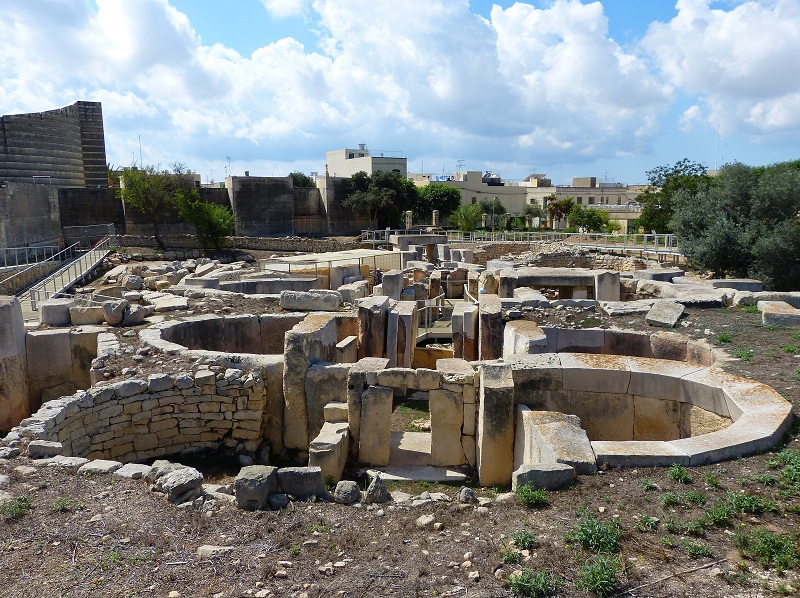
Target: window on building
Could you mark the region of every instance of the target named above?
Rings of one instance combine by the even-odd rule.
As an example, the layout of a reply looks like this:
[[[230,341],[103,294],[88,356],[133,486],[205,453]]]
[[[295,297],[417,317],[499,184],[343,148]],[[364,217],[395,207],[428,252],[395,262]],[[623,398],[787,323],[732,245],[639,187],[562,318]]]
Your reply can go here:
[[[618,196],[617,203],[617,205],[621,205],[622,201],[622,197],[620,196]]]
[[[348,159],[352,159],[355,158],[355,154],[353,153],[349,153],[348,155]]]
[[[595,197],[589,197],[588,200],[588,204],[591,205],[595,204]]]
[[[580,196],[578,196],[577,199],[577,204],[579,204],[579,205],[583,203],[583,198]]]

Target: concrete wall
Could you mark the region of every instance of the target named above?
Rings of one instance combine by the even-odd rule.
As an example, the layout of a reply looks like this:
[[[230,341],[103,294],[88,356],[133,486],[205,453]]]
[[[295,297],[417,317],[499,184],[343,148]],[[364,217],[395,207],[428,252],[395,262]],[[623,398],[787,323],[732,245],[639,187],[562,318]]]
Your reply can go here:
[[[335,177],[326,177],[318,181],[322,202],[325,209],[325,213],[329,234],[336,235],[354,235],[370,226],[369,217],[360,215],[356,215],[350,210],[342,206],[342,202],[347,196],[349,192],[349,178]]]
[[[61,227],[84,226],[96,224],[108,224],[113,223],[118,233],[124,234],[126,230],[125,213],[121,199],[117,195],[117,190],[112,188],[59,188],[58,193],[58,202]]]
[[[124,205],[125,221],[125,233],[132,235],[153,235],[153,224],[140,211],[129,205]],[[194,235],[196,231],[194,227],[182,220],[175,209],[170,209],[161,214],[159,225],[159,235],[182,234]],[[209,203],[214,203],[231,208],[229,197],[226,189],[208,188],[200,188],[199,192],[202,200]],[[197,244],[195,239],[194,246]]]
[[[0,247],[15,247],[27,245],[59,244],[61,236],[59,212],[58,191],[54,186],[17,182],[8,182],[0,185]]]
[[[54,186],[87,187],[108,186],[102,111],[101,103],[80,101],[63,108],[37,113],[0,116],[0,180],[10,180],[30,182],[34,176],[49,176],[48,182]]]
[[[294,224],[295,234],[302,235],[318,236],[326,234],[328,232],[325,214],[325,207],[322,201],[322,197],[319,189],[315,187],[313,188],[293,188],[294,202]]]
[[[294,227],[294,193],[291,177],[228,177],[226,181],[235,217],[236,234],[247,236],[274,236],[295,234]]]

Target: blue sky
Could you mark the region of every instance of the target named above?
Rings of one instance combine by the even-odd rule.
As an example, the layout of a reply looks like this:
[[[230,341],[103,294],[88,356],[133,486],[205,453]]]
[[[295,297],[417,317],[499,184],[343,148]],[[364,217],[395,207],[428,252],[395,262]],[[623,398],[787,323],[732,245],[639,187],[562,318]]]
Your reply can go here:
[[[138,162],[140,137],[144,164],[184,163],[210,181],[230,173],[285,176],[290,170],[324,171],[325,151],[365,143],[373,150],[400,150],[409,160],[409,171],[452,172],[462,157],[467,170],[493,170],[508,179],[520,179],[533,172],[546,173],[558,184],[568,184],[573,176],[594,176],[631,184],[646,182],[646,170],[686,158],[714,167],[733,160],[759,165],[800,157],[800,0],[532,0],[526,3],[447,0],[3,0],[0,23],[0,114],[48,110],[80,100],[103,101],[108,161],[118,166]]]

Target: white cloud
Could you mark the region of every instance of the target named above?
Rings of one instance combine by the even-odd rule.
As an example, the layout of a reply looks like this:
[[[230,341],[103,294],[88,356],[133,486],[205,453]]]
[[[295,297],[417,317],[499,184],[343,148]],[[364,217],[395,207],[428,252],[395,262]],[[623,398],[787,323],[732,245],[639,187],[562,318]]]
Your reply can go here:
[[[303,16],[306,12],[308,7],[308,0],[261,0],[262,3],[272,16],[280,19],[299,16]]]
[[[692,105],[682,113],[679,119],[679,129],[685,132],[691,132],[698,121],[702,119],[702,113],[700,107],[697,105]]]
[[[691,94],[696,94],[709,109],[703,112],[706,120],[712,126],[720,124],[723,135],[743,132],[758,136],[779,128],[800,136],[800,114],[797,110],[798,84],[795,74],[800,70],[800,2],[796,0],[751,0],[743,2],[728,11],[710,8],[708,0],[679,0],[677,4],[678,14],[670,23],[652,23],[642,45],[653,57],[669,82]]]

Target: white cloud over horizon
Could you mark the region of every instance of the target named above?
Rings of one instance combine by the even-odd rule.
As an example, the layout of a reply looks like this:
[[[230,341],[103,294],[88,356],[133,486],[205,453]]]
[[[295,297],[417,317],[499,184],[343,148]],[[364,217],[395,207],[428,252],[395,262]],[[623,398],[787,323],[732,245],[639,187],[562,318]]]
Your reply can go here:
[[[800,65],[800,0],[748,0],[726,10],[711,8],[708,0],[679,0],[673,20],[652,23],[637,45],[622,47],[610,37],[602,3],[554,0],[541,9],[526,3],[493,7],[487,19],[471,11],[467,0],[406,0],[401,11],[396,4],[371,0],[259,0],[278,19],[303,18],[318,35],[318,47],[309,47],[291,37],[266,41],[248,57],[223,44],[203,41],[188,18],[164,0],[6,0],[0,28],[0,114],[49,110],[81,99],[103,101],[109,163],[127,164],[141,134],[146,162],[167,164],[178,160],[204,173],[228,155],[255,174],[285,174],[290,169],[323,170],[324,151],[367,141],[374,149],[403,150],[410,160],[432,164],[464,155],[474,165],[500,164],[522,177],[538,165],[591,164],[608,158],[657,155],[665,128],[687,130],[720,125],[725,135],[743,135],[759,143],[796,143],[800,136],[800,87],[794,75]],[[672,123],[668,119],[679,98],[689,98]]]

